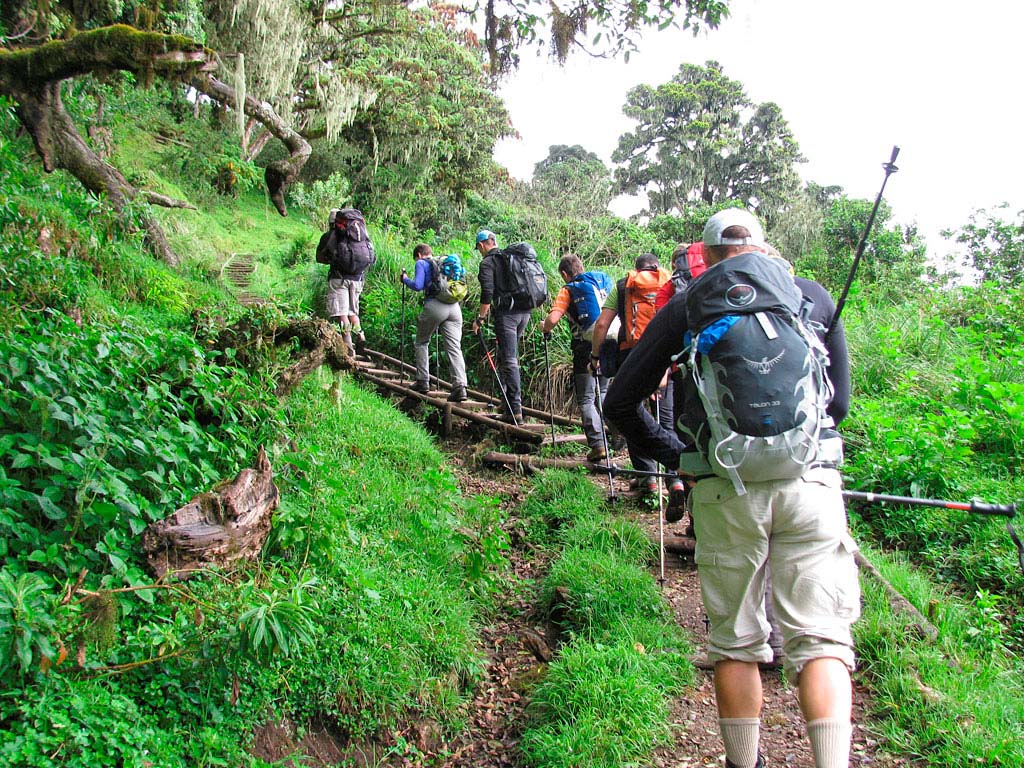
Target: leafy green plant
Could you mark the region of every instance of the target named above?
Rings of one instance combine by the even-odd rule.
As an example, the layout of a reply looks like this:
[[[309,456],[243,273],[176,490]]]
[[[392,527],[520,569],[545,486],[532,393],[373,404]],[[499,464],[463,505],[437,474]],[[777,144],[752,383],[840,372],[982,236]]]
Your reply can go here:
[[[315,625],[320,616],[320,608],[315,596],[318,580],[314,577],[297,580],[286,570],[273,573],[273,582],[270,589],[259,589],[250,597],[257,603],[244,612],[238,619],[242,652],[251,654],[258,659],[265,659],[278,654],[284,657],[295,655],[301,647],[312,643],[315,635]]]
[[[47,583],[35,573],[22,573],[16,577],[9,569],[3,567],[0,571],[0,679],[14,666],[23,675],[38,665],[43,658],[50,662],[56,654],[53,642],[56,624]]]

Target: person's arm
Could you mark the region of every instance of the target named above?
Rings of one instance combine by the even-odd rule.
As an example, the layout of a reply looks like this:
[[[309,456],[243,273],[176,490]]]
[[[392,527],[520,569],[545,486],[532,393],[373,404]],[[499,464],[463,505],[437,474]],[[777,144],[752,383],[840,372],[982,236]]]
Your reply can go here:
[[[430,283],[429,277],[430,265],[427,259],[418,259],[415,264],[414,278],[411,279],[407,276],[403,277],[402,281],[406,286],[415,291],[423,291]]]
[[[848,349],[843,326],[840,319],[828,340],[829,367],[827,372],[833,387],[833,397],[827,410],[837,427],[847,415],[850,407],[851,389]],[[814,303],[810,319],[823,327],[822,338],[832,322],[836,309],[833,299],[826,289],[818,283],[804,278],[796,278],[795,282],[806,297]]]
[[[602,308],[600,315],[594,324],[591,345],[591,361],[599,359],[601,347],[605,340],[609,328],[617,314],[615,309]]]
[[[675,468],[684,445],[674,431],[663,428],[642,405],[658,389],[665,371],[671,366],[673,356],[683,348],[683,338],[686,328],[686,312],[685,301],[673,301],[653,317],[643,334],[610,384],[604,403],[604,415],[640,452],[651,457],[666,467]]]
[[[551,310],[543,322],[541,329],[543,333],[550,333],[565,313],[569,306],[570,296],[568,289],[563,286],[557,294],[553,303]]]
[[[481,260],[478,272],[478,279],[481,289],[481,295],[478,313],[472,324],[472,330],[475,334],[489,315],[494,291],[494,271],[493,260],[485,257]]]

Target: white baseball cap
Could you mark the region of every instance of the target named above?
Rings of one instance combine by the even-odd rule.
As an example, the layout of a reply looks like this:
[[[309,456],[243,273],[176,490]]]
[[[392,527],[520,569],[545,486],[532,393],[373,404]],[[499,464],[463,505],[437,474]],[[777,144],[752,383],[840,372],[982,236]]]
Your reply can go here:
[[[705,246],[736,245],[752,245],[764,248],[765,240],[762,227],[756,216],[745,209],[739,208],[727,208],[713,215],[707,222],[703,231],[703,242]],[[750,237],[735,238],[723,237],[723,231],[734,226],[739,226],[744,228],[750,233]]]

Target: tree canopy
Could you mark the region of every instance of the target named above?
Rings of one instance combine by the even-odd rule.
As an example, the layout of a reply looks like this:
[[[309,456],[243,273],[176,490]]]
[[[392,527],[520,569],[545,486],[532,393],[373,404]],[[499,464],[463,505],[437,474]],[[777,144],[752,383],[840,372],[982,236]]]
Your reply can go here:
[[[1024,210],[1016,211],[1016,220],[1004,218],[1009,211],[1009,203],[1001,203],[995,211],[980,209],[971,214],[968,222],[956,230],[944,230],[941,234],[968,248],[962,261],[963,265],[974,269],[981,280],[1016,286],[1024,285]]]
[[[794,164],[803,161],[797,143],[778,106],[773,103],[753,104],[740,83],[726,77],[719,63],[709,60],[704,67],[685,63],[669,82],[656,87],[639,85],[629,91],[623,112],[638,123],[635,130],[621,136],[612,160],[623,165],[615,171],[622,193],[647,193],[650,215],[680,212],[689,204],[699,202],[711,205],[737,199],[758,212],[770,226],[800,185]]]

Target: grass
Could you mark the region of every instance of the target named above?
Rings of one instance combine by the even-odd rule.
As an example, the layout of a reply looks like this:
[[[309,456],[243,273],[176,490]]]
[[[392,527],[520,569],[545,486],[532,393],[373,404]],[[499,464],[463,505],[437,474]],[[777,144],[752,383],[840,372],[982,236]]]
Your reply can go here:
[[[671,696],[693,681],[693,668],[687,659],[692,649],[670,615],[646,567],[653,549],[638,525],[614,518],[605,510],[600,489],[583,474],[554,470],[542,473],[518,512],[532,522],[532,531],[558,552],[541,586],[542,602],[551,607],[553,619],[567,639],[550,665],[544,680],[531,692],[528,724],[520,744],[525,764],[535,766],[597,767],[635,764],[649,758],[654,748],[669,739],[669,703]]]
[[[879,584],[862,578],[864,613],[854,630],[862,676],[872,691],[871,729],[883,739],[888,752],[918,758],[923,765],[963,768],[970,766],[1024,766],[1024,741],[1021,737],[1021,725],[1024,721],[1024,664],[1002,646],[1000,626],[983,601],[968,602],[934,586],[927,577],[902,558],[870,551],[869,557],[892,585],[930,619],[940,634],[937,644],[920,640],[908,616],[894,612]]]

